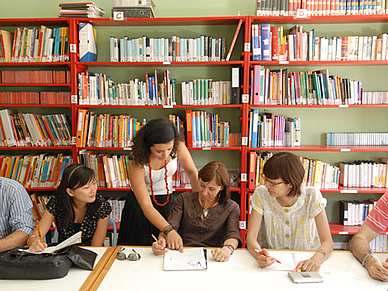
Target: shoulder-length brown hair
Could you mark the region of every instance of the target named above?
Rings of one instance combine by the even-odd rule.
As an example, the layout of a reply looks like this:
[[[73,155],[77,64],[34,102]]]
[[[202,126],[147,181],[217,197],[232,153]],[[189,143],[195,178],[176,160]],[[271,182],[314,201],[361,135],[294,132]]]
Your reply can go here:
[[[221,204],[225,203],[231,196],[230,187],[230,177],[226,167],[223,163],[216,161],[211,161],[204,166],[198,173],[198,178],[205,182],[209,182],[214,179],[217,185],[224,187],[218,194],[219,197],[217,201]]]
[[[285,152],[279,152],[271,157],[265,164],[263,168],[263,172],[266,177],[270,179],[281,179],[287,183],[293,185],[288,195],[291,196],[300,195],[300,190],[302,182],[304,177],[305,171],[299,157],[293,153]]]

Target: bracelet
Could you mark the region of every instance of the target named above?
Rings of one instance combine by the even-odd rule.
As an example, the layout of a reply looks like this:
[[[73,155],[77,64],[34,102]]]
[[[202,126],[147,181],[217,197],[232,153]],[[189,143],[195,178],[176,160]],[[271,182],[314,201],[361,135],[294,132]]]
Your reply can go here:
[[[365,266],[365,262],[368,257],[373,256],[375,255],[373,254],[375,253],[371,252],[370,253],[366,255],[362,261],[362,266],[366,267]]]
[[[28,237],[27,242],[27,246],[31,238],[36,237],[38,237],[38,235],[32,235]]]
[[[224,244],[223,247],[227,247],[231,250],[231,254],[230,254],[231,256],[234,252],[235,248],[233,245],[229,244]]]
[[[165,235],[167,238],[168,233],[172,231],[173,230],[175,229],[170,225],[167,225],[162,231]]]
[[[324,256],[325,261],[327,258],[327,253],[322,249],[318,249],[316,252],[322,253]]]

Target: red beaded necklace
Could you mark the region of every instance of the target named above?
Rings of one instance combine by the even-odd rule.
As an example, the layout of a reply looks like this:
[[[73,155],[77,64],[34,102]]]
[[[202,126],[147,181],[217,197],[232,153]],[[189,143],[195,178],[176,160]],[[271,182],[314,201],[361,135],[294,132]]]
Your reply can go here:
[[[150,185],[152,197],[153,201],[159,206],[164,206],[167,204],[168,204],[170,196],[168,185],[167,176],[167,161],[165,161],[165,167],[164,165],[165,171],[165,181],[167,193],[167,197],[166,202],[165,202],[162,204],[157,201],[155,197],[153,188],[152,173],[151,175],[152,170],[151,165],[149,160],[148,167],[149,165],[149,171]]]

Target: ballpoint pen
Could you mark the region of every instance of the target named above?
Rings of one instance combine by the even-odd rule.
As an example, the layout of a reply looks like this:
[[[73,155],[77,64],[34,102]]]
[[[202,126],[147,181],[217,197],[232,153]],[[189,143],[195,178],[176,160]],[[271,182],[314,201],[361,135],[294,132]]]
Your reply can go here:
[[[265,253],[258,249],[255,249],[255,251],[262,255],[266,256],[267,257],[268,257]],[[281,264],[281,262],[274,258],[277,263]]]
[[[163,246],[160,242],[154,235],[155,234],[151,234],[151,235],[153,238],[158,244],[159,245],[164,249],[162,250],[165,250],[165,246],[164,248]]]

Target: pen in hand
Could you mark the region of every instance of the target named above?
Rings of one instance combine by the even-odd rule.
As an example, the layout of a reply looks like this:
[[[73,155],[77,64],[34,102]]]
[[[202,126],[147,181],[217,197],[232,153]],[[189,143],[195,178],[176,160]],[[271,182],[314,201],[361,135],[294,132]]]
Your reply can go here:
[[[153,238],[157,243],[159,245],[164,249],[162,250],[165,250],[165,246],[164,248],[163,246],[160,242],[154,235],[155,234],[151,234],[151,235]]]
[[[262,255],[265,255],[263,256],[268,257],[265,253],[258,249],[255,249],[255,251]],[[274,258],[277,263],[281,264],[281,262]]]
[[[43,244],[43,240],[40,232],[39,225],[36,225],[37,230],[39,238],[41,243]]]

